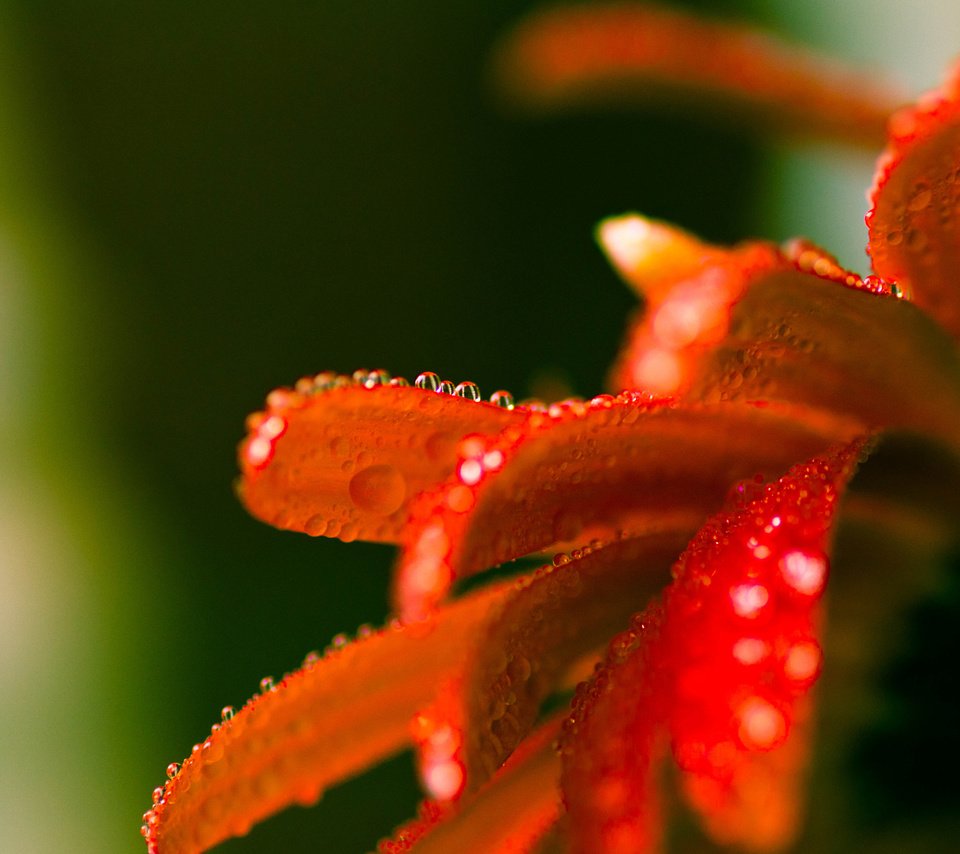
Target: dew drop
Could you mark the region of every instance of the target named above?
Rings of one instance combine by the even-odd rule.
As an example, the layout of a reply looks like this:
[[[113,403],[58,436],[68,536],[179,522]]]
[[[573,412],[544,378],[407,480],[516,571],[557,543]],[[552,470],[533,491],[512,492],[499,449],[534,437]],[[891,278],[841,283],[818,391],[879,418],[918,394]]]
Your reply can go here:
[[[406,496],[406,483],[404,477],[396,467],[388,464],[381,464],[367,467],[356,473],[350,480],[348,489],[351,500],[358,509],[383,516],[388,516],[400,508]]]
[[[369,376],[370,372],[365,369],[359,369],[354,371],[352,375],[352,379],[355,383],[360,384],[365,384]]]
[[[343,633],[339,633],[332,638],[332,646],[336,649],[341,649],[347,646],[349,642],[347,635]]]
[[[390,380],[389,385],[393,387],[409,387],[410,383],[405,378],[401,377],[395,377]]]
[[[452,381],[446,380],[442,380],[436,390],[439,394],[446,394],[453,395],[455,391],[455,387]]]
[[[358,639],[364,639],[369,637],[373,635],[374,631],[373,627],[368,624],[363,624],[358,627],[356,634]]]
[[[163,799],[164,793],[164,787],[156,787],[152,793],[152,801],[155,805],[159,803],[159,801]]]
[[[510,392],[503,390],[497,390],[490,397],[490,402],[500,407],[511,411],[515,405],[513,396]]]
[[[441,382],[440,378],[436,373],[430,372],[424,372],[419,374],[415,381],[415,387],[430,391],[437,391]]]
[[[178,774],[180,770],[180,766],[179,763],[173,762],[168,765],[166,769],[166,776],[171,780],[175,778]]]
[[[929,186],[923,183],[917,183],[914,194],[908,202],[907,207],[910,212],[918,212],[927,208],[932,200],[932,191]]]
[[[479,386],[472,382],[466,381],[458,384],[454,390],[454,392],[457,396],[474,401],[479,401],[481,397]]]
[[[387,371],[382,369],[378,369],[370,372],[364,381],[364,385],[368,388],[370,388],[381,385],[385,385],[389,383],[391,379],[390,373]]]
[[[222,708],[221,713],[221,718],[222,722],[226,723],[232,720],[235,714],[235,711],[233,707],[228,705]]]
[[[261,679],[259,684],[260,692],[263,693],[267,693],[274,690],[274,679],[270,676],[266,676]]]
[[[307,653],[303,661],[303,665],[306,669],[313,666],[319,661],[321,657],[319,652],[314,650]]]

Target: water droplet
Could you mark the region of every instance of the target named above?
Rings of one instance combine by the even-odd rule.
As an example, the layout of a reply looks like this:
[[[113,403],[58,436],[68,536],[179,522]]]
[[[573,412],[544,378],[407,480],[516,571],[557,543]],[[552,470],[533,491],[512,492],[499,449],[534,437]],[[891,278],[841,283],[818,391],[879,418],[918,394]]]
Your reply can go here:
[[[454,395],[455,389],[453,382],[448,380],[442,380],[439,385],[436,391],[441,394],[445,394]]]
[[[314,666],[321,658],[319,651],[314,650],[307,653],[303,661],[303,667],[308,668]]]
[[[222,708],[221,713],[221,720],[225,723],[233,719],[235,712],[233,707],[228,705]]]
[[[353,372],[352,377],[353,382],[360,384],[365,384],[368,378],[370,372],[365,369],[358,369]]]
[[[389,516],[401,507],[406,496],[406,481],[398,469],[392,465],[382,464],[367,467],[355,474],[349,482],[348,489],[351,500],[358,509],[383,516]]]
[[[437,391],[441,382],[440,378],[436,373],[430,372],[424,372],[419,374],[415,381],[415,387],[430,391]]]
[[[274,679],[270,676],[265,676],[260,681],[259,686],[261,693],[267,693],[274,690]]]
[[[156,787],[152,793],[152,800],[153,804],[158,804],[161,799],[162,801],[164,794],[164,787]]]
[[[171,780],[175,778],[178,774],[180,770],[180,766],[179,763],[173,762],[168,765],[166,769],[166,776]]]
[[[375,632],[372,626],[368,624],[363,624],[358,627],[356,635],[358,639],[364,639],[369,637]]]
[[[409,387],[410,383],[406,379],[402,377],[395,377],[390,380],[389,385],[393,387]]]
[[[343,633],[339,633],[332,638],[332,646],[336,649],[341,649],[345,647],[349,642],[347,635]]]
[[[500,407],[509,410],[511,410],[515,407],[513,395],[509,392],[504,390],[498,390],[493,393],[490,398],[490,402]]]
[[[908,202],[907,207],[910,212],[918,212],[927,208],[932,200],[932,191],[929,186],[921,182],[916,185],[914,194]]]
[[[570,557],[563,553],[559,553],[554,556],[552,563],[555,567],[559,567],[568,564],[570,561]]]
[[[455,395],[474,401],[479,401],[481,397],[479,386],[472,382],[466,381],[458,384],[454,391]]]
[[[364,382],[365,387],[371,388],[380,385],[384,385],[389,383],[391,378],[388,371],[382,369],[378,369],[370,372]]]

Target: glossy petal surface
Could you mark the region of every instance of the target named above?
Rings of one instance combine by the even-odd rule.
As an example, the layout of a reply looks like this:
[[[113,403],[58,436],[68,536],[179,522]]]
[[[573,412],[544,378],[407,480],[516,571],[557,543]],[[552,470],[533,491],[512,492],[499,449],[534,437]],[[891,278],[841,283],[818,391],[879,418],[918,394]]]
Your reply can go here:
[[[298,389],[280,389],[269,395],[266,411],[250,417],[248,435],[239,448],[243,478],[238,490],[250,513],[277,527],[348,540],[359,539],[395,542],[407,517],[409,501],[423,489],[448,475],[453,467],[457,442],[469,432],[498,432],[511,423],[523,422],[523,415],[492,404],[419,388],[376,385],[369,387],[350,378],[323,374],[298,384]]]
[[[254,697],[237,714],[230,714],[173,774],[147,821],[149,850],[183,853],[201,851],[229,837],[245,833],[251,825],[294,803],[314,803],[323,790],[399,750],[410,741],[409,721],[415,712],[429,699],[439,680],[456,668],[493,603],[504,596],[510,584],[500,584],[464,598],[439,614],[433,626],[418,626],[416,633],[392,626],[334,650]]]
[[[457,473],[440,488],[423,495],[415,505],[398,568],[395,596],[402,620],[421,620],[446,594],[455,579],[562,542],[610,536],[620,530],[641,531],[644,519],[656,525],[665,514],[700,513],[703,519],[720,505],[731,483],[739,479],[783,472],[796,458],[806,458],[832,443],[863,430],[859,425],[834,419],[806,422],[801,412],[744,406],[683,408],[627,392],[617,398],[603,397],[531,416],[523,427],[511,428],[496,438],[471,437],[462,445]]]
[[[867,217],[869,232],[869,250],[875,271],[882,277],[898,283],[916,303],[928,311],[955,337],[960,337],[960,288],[956,275],[960,265],[960,66],[959,62],[942,88],[927,95],[915,106],[897,113],[890,122],[890,142],[879,162],[870,198],[872,208]]]
[[[857,75],[826,60],[780,42],[769,35],[742,25],[712,22],[651,4],[607,3],[540,11],[521,24],[502,46],[496,69],[503,88],[525,105],[552,107],[583,102],[655,101],[671,104],[686,101],[703,113],[715,113],[727,120],[742,119],[802,133],[824,134],[861,143],[880,144],[887,115],[901,102],[897,94],[878,84],[876,76]]]

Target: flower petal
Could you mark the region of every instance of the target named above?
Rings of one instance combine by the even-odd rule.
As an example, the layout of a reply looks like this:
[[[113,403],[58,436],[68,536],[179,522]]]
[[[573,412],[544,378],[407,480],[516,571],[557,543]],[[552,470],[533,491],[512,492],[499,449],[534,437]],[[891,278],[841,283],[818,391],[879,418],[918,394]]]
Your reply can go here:
[[[560,814],[561,807],[557,782],[559,775],[559,761],[553,746],[562,716],[558,716],[544,724],[526,740],[506,765],[477,793],[464,799],[445,812],[436,807],[429,809],[426,816],[399,829],[392,840],[380,844],[378,854],[400,854],[406,852],[446,854],[452,851],[494,851],[512,854],[531,851],[536,842],[549,830]]]
[[[639,854],[657,849],[662,831],[659,794],[655,773],[664,748],[661,732],[666,713],[664,685],[666,680],[658,662],[661,609],[656,604],[631,620],[630,628],[613,638],[604,661],[591,680],[579,685],[561,739],[561,788],[569,819],[570,849],[577,854],[602,851],[608,854]]]
[[[562,740],[564,800],[571,818],[574,851],[639,852],[655,849],[661,831],[655,776],[662,728],[668,724],[694,806],[701,811],[719,842],[738,842],[763,851],[790,834],[799,758],[796,741],[784,752],[791,723],[802,714],[803,695],[819,673],[819,646],[813,638],[813,612],[826,578],[825,552],[839,490],[863,449],[859,442],[793,470],[736,510],[719,515],[700,531],[679,561],[663,606],[652,606],[634,617],[628,630],[615,638],[592,680],[579,688]]]
[[[497,405],[421,388],[383,384],[384,372],[363,373],[358,379],[325,373],[299,381],[295,389],[277,389],[267,398],[267,409],[248,418],[249,433],[239,448],[242,479],[238,490],[250,513],[278,527],[349,540],[358,539],[395,542],[407,517],[410,498],[451,473],[457,441],[470,432],[498,432],[510,424],[523,421],[523,414]]]
[[[870,293],[797,271],[767,273],[755,281],[731,311],[729,331],[725,339],[694,367],[688,397],[703,401],[752,400],[760,399],[786,401],[859,419],[870,428],[904,428],[935,437],[960,448],[960,354],[951,339],[927,315],[906,301]]]
[[[697,109],[730,120],[747,118],[772,127],[873,145],[882,140],[886,118],[902,101],[896,90],[879,84],[877,75],[855,74],[833,62],[775,40],[771,35],[741,24],[714,22],[650,4],[611,3],[537,11],[505,40],[497,57],[496,70],[500,87],[525,106],[550,107],[599,101],[653,101],[669,103],[694,99]]]
[[[169,768],[171,778],[145,818],[145,834],[150,852],[193,852],[203,850],[229,837],[245,833],[251,825],[294,803],[314,803],[327,788],[403,747],[410,740],[409,723],[412,716],[431,696],[439,680],[457,667],[493,604],[504,597],[512,586],[509,582],[491,586],[461,599],[439,612],[431,625],[418,625],[415,632],[395,625],[329,652],[323,659],[306,662],[303,668],[249,701],[238,713],[224,714],[224,721],[181,765]]]
[[[761,273],[790,267],[788,261],[773,244],[753,242],[731,250],[710,245],[675,227],[633,213],[604,220],[596,231],[599,242],[619,274],[646,302],[643,310],[629,328],[626,343],[610,375],[612,389],[633,388],[656,394],[678,394],[686,390],[696,366],[726,334],[729,328],[731,308]]]
[[[863,451],[863,442],[858,442],[795,469],[733,515],[715,519],[701,530],[677,564],[675,581],[665,597],[661,664],[671,680],[669,723],[686,796],[702,815],[713,838],[721,844],[739,844],[754,850],[778,850],[791,841],[798,827],[801,775],[806,763],[806,733],[795,731],[806,727],[810,714],[808,692],[821,671],[820,602],[827,581],[828,551],[840,494]]]
[[[555,690],[565,670],[576,658],[603,647],[644,601],[656,596],[669,580],[668,570],[702,520],[700,515],[677,519],[658,530],[604,544],[599,543],[556,556],[553,563],[518,581],[516,589],[493,614],[469,662],[464,681],[464,734],[467,781],[473,787],[487,778],[505,760],[533,726],[543,701]]]
[[[395,599],[402,620],[422,619],[448,591],[454,579],[563,542],[613,536],[618,530],[642,531],[644,522],[657,528],[663,516],[699,512],[703,519],[720,505],[730,484],[740,478],[781,473],[793,460],[807,458],[832,443],[863,431],[859,424],[829,420],[808,424],[802,413],[750,406],[682,408],[627,391],[618,397],[602,396],[588,403],[576,402],[531,415],[522,427],[513,427],[494,438],[470,437],[461,444],[457,472],[440,488],[425,494],[414,504],[396,576]]]
[[[880,276],[898,283],[916,303],[928,311],[956,337],[960,337],[960,289],[957,284],[957,272],[960,267],[960,65],[958,61],[943,88],[925,95],[916,106],[897,113],[890,122],[890,138],[888,146],[878,163],[873,187],[869,195],[871,210],[867,217],[870,253],[875,272]]]

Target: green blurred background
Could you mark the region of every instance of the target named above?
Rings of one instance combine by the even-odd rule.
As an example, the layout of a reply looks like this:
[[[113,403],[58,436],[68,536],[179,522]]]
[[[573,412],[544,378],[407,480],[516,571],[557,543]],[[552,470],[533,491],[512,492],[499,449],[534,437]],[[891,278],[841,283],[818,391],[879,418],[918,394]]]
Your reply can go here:
[[[424,369],[523,395],[549,381],[586,395],[599,391],[633,300],[608,269],[591,237],[598,218],[631,209],[672,220],[715,241],[807,234],[837,249],[843,260],[863,270],[863,197],[873,156],[825,149],[789,152],[732,128],[720,129],[655,110],[528,117],[505,112],[485,84],[490,46],[532,4],[507,1],[260,3],[6,1],[0,5],[0,686],[0,851],[142,851],[137,827],[168,762],[184,757],[228,704],[241,705],[265,674],[279,676],[338,632],[384,619],[391,549],[277,533],[247,517],[230,491],[243,420],[271,388],[317,370],[383,367],[409,377]],[[960,42],[960,13],[945,2],[843,4],[702,2],[716,14],[740,14],[845,56],[895,72],[915,88],[932,85]],[[403,757],[327,795],[314,811],[295,809],[223,848],[227,851],[361,851],[411,813],[417,798],[409,758]]]

